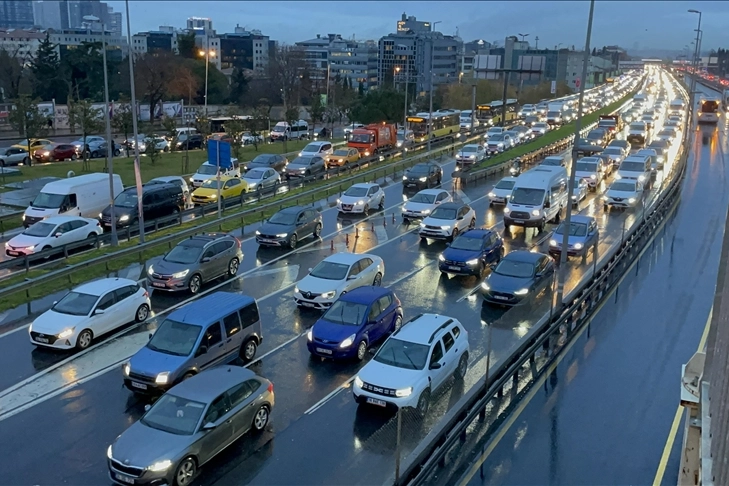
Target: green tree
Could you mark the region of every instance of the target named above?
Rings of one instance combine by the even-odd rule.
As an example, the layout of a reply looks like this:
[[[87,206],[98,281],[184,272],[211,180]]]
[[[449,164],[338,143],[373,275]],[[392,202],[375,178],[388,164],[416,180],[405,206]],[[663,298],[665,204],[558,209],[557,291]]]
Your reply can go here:
[[[211,62],[208,71],[208,104],[216,105],[217,104],[224,104],[227,100],[229,95],[230,87],[228,79],[223,73],[216,68],[215,64]],[[195,101],[200,105],[204,105],[205,83],[205,59],[200,60],[184,60],[183,65],[190,69],[198,79],[198,86],[197,95]]]
[[[55,99],[58,101],[65,101],[68,88],[62,84],[61,64],[57,51],[57,46],[50,41],[50,35],[48,32],[45,38],[40,43],[34,59],[30,66],[33,77],[33,96],[42,100],[48,101]]]
[[[233,117],[233,119],[225,123],[225,131],[231,138],[231,147],[234,157],[240,159],[241,157],[241,151],[243,147],[242,140],[242,135],[247,131],[246,126],[240,118]]]
[[[257,137],[262,135],[268,128],[270,108],[264,104],[262,104],[253,109],[252,115],[252,120],[250,121],[251,133],[253,140],[254,149],[258,152],[258,144]]]
[[[24,68],[17,56],[17,52],[14,53],[0,48],[0,101],[4,102],[6,100],[19,98],[24,78]]]
[[[191,31],[183,34],[178,34],[177,38],[178,46],[178,52],[181,57],[189,59],[196,59],[198,56],[198,50],[195,43],[195,31]]]
[[[154,139],[150,137],[145,139],[145,154],[148,158],[151,164],[154,166],[161,156],[161,152],[157,148]]]
[[[86,99],[81,99],[73,102],[69,107],[69,121],[73,128],[77,128],[81,131],[82,139],[85,143],[87,136],[101,133],[104,129],[104,119],[103,110],[93,107],[91,101]],[[91,170],[89,160],[90,154],[86,144],[83,148],[83,166],[82,170],[87,171]],[[106,149],[111,150],[111,146]]]
[[[61,61],[62,74],[71,84],[73,91],[78,99],[89,99],[99,101],[104,100],[104,66],[101,42],[83,42],[76,49],[68,50]],[[111,76],[115,75],[117,68],[116,63],[107,58],[107,67]]]
[[[177,124],[177,120],[175,118],[171,117],[165,115],[162,120],[162,127],[165,134],[170,142],[170,150],[171,152],[176,150],[177,143],[178,139]]]
[[[383,121],[395,123],[402,119],[402,109],[405,101],[404,94],[390,89],[371,90],[353,106],[351,112],[351,118],[365,124],[381,122]]]
[[[247,77],[242,69],[235,68],[232,73],[230,80],[230,91],[229,102],[236,105],[243,105],[249,86],[248,78]]]
[[[129,140],[129,135],[133,130],[133,115],[130,104],[125,102],[118,107],[113,113],[111,124],[116,131],[123,134],[125,140]],[[126,152],[126,156],[130,157],[129,145],[125,143]]]
[[[25,140],[29,149],[29,162],[34,154],[30,151],[31,141],[35,139],[43,137],[47,133],[48,127],[48,117],[38,109],[38,104],[40,100],[31,98],[27,96],[19,96],[14,102],[14,108],[10,110],[8,117],[8,122],[12,128],[18,132]]]
[[[202,135],[206,141],[211,133],[210,128],[210,122],[209,118],[204,115],[199,115],[201,116],[196,117],[195,123],[195,127],[198,132]]]
[[[156,108],[164,99],[169,93],[171,84],[175,81],[179,65],[178,59],[170,53],[163,52],[153,56],[149,54],[143,56],[138,59],[135,64],[135,83],[137,88],[137,92],[149,103],[150,109],[150,114],[154,114]],[[154,116],[151,116],[150,123],[155,124]]]
[[[321,95],[315,94],[312,98],[310,107],[308,111],[309,112],[309,116],[312,122],[312,128],[315,133],[316,131],[316,126],[317,122],[322,121],[324,116],[325,108],[321,101]]]

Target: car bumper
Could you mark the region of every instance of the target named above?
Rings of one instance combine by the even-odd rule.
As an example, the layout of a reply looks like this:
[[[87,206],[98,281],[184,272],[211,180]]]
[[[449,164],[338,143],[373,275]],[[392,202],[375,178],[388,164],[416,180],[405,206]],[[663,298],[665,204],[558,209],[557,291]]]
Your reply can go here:
[[[58,338],[54,335],[43,334],[31,331],[29,337],[31,344],[41,347],[62,350],[67,350],[75,348],[76,337],[75,333],[70,336],[63,338]]]
[[[30,255],[35,253],[35,251],[30,251],[26,248],[16,248],[14,249],[6,249],[5,252],[7,256],[13,257],[17,257]]]
[[[307,350],[313,355],[325,358],[334,359],[349,359],[355,357],[357,353],[357,347],[353,344],[346,348],[341,348],[336,344],[325,344],[315,341],[307,341]]]
[[[131,391],[136,393],[150,395],[161,395],[174,386],[174,383],[171,383],[163,385],[157,384],[152,381],[148,380],[136,379],[128,377],[124,377],[124,386]]]
[[[543,223],[543,219],[539,218],[535,219],[513,219],[509,217],[504,216],[504,224],[509,226],[534,227],[538,227]]]
[[[439,270],[445,273],[455,275],[474,275],[478,276],[481,275],[481,267],[479,264],[473,265],[468,265],[464,263],[453,264],[449,264],[444,262],[439,262]]]
[[[628,200],[617,201],[612,199],[607,200],[603,203],[611,207],[630,208],[632,208],[636,206],[638,202],[638,198],[632,203],[628,202]]]
[[[171,466],[167,471],[158,472],[154,472],[143,469],[141,475],[137,476],[125,473],[116,469],[112,464],[111,460],[107,460],[110,480],[116,485],[128,486],[133,485],[158,486],[165,486],[174,484],[174,477],[175,465]]]
[[[306,177],[306,175],[305,171],[299,172],[301,171],[290,171],[292,172],[287,172],[285,173],[285,177],[290,178],[294,177],[298,178],[302,178]]]
[[[491,290],[487,291],[482,288],[481,287],[480,291],[482,299],[486,302],[499,305],[512,306],[517,305],[523,298],[523,296],[517,296],[513,294],[509,294],[505,293],[495,292]]]
[[[41,221],[46,218],[40,217],[26,216],[23,220],[23,225],[26,229],[37,222]]]
[[[310,298],[306,298],[299,292],[294,292],[294,299],[297,306],[314,309],[323,310],[328,309],[336,301],[337,295],[330,299],[325,299],[319,296]]]
[[[155,290],[168,291],[179,291],[186,290],[188,286],[187,278],[183,278],[179,279],[172,278],[168,279],[156,278],[148,276],[147,279],[148,287]]]
[[[504,151],[504,147],[492,147],[490,146],[486,148],[486,152],[489,154],[500,153]]]
[[[365,205],[340,204],[337,205],[337,210],[342,213],[365,213]]]
[[[428,183],[428,181],[412,180],[403,180],[403,186],[406,187],[425,187]]]
[[[282,238],[267,238],[256,235],[256,242],[261,246],[265,246],[280,247],[284,246],[288,244],[288,237]]]
[[[567,255],[570,256],[577,256],[581,255],[585,253],[586,248],[584,247],[577,249],[572,246],[568,246]],[[550,246],[548,251],[550,255],[561,255],[561,247],[556,247]]]
[[[508,201],[508,198],[504,196],[505,197],[497,196],[489,196],[489,199],[490,203],[495,204],[505,205]]]
[[[405,210],[406,211],[402,211],[402,216],[409,219],[421,219],[428,216],[430,213],[425,214],[421,212],[417,211],[413,211]]]
[[[212,203],[217,201],[217,198],[213,198],[201,197],[192,196],[191,200],[194,205],[203,205]]]
[[[356,403],[360,404],[364,404],[379,408],[394,409],[405,408],[410,407],[414,408],[417,406],[417,402],[419,395],[414,392],[408,397],[402,397],[386,396],[364,390],[355,384],[353,386],[353,397]]]
[[[452,230],[438,230],[422,228],[419,231],[419,236],[422,238],[426,238],[440,240],[450,239],[452,235]]]

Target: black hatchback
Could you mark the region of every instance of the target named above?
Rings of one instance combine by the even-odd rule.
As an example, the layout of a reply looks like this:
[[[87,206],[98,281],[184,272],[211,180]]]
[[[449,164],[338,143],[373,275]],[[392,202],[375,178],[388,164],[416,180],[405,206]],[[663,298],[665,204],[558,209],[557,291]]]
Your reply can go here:
[[[142,200],[144,221],[149,221],[179,213],[184,208],[185,198],[180,185],[172,183],[168,184],[156,184],[143,186]],[[116,227],[135,226],[139,219],[137,188],[132,187],[125,190],[114,199]],[[102,226],[106,228],[111,228],[111,209],[108,205],[100,215]]]
[[[432,162],[425,162],[417,164],[405,172],[403,179],[403,185],[406,187],[429,188],[440,184],[442,179],[442,169],[439,165]]]
[[[287,158],[279,154],[259,154],[250,162],[246,165],[248,169],[260,167],[265,168],[272,168],[281,174],[289,163]]]

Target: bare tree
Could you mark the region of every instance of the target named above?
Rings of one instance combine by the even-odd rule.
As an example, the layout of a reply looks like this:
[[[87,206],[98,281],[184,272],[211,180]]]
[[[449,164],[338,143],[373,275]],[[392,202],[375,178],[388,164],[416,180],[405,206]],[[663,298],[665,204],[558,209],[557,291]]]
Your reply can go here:
[[[91,101],[87,100],[77,100],[71,106],[69,111],[73,116],[68,117],[73,121],[74,125],[80,129],[82,134],[82,140],[84,144],[82,149],[83,159],[83,171],[90,171],[89,158],[90,154],[86,136],[101,133],[104,127],[102,110],[93,107]],[[106,147],[110,152],[114,147]]]
[[[163,101],[164,97],[170,92],[170,88],[176,81],[179,69],[179,64],[172,53],[160,52],[153,56],[148,54],[141,57],[136,61],[135,72],[135,82],[138,90],[148,100],[150,107],[150,122],[154,125],[155,109],[159,103]]]
[[[305,61],[303,49],[295,46],[281,45],[277,50],[271,62],[270,68],[272,81],[276,86],[280,90],[284,106],[285,111],[292,107],[299,106],[300,102],[299,97],[303,73],[305,69]]]

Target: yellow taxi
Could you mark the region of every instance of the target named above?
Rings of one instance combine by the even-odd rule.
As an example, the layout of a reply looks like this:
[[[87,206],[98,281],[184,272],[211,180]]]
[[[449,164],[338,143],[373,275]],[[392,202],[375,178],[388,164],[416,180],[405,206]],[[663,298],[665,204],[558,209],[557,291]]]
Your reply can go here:
[[[53,145],[53,142],[47,139],[31,139],[30,146],[31,144],[31,155],[37,150],[47,145]],[[17,144],[11,146],[14,148],[19,148],[28,151],[28,142],[29,141],[25,140]]]
[[[247,192],[247,184],[239,178],[230,176],[221,176],[218,183],[218,178],[214,176],[207,180],[199,187],[193,191],[191,196],[192,202],[196,205],[202,205],[214,202],[217,202],[218,194],[218,184],[220,184],[220,194],[221,200],[238,198],[243,193]]]
[[[360,154],[356,148],[341,148],[336,150],[331,154],[327,156],[327,167],[338,166],[342,166],[346,164],[357,162],[360,158]]]

